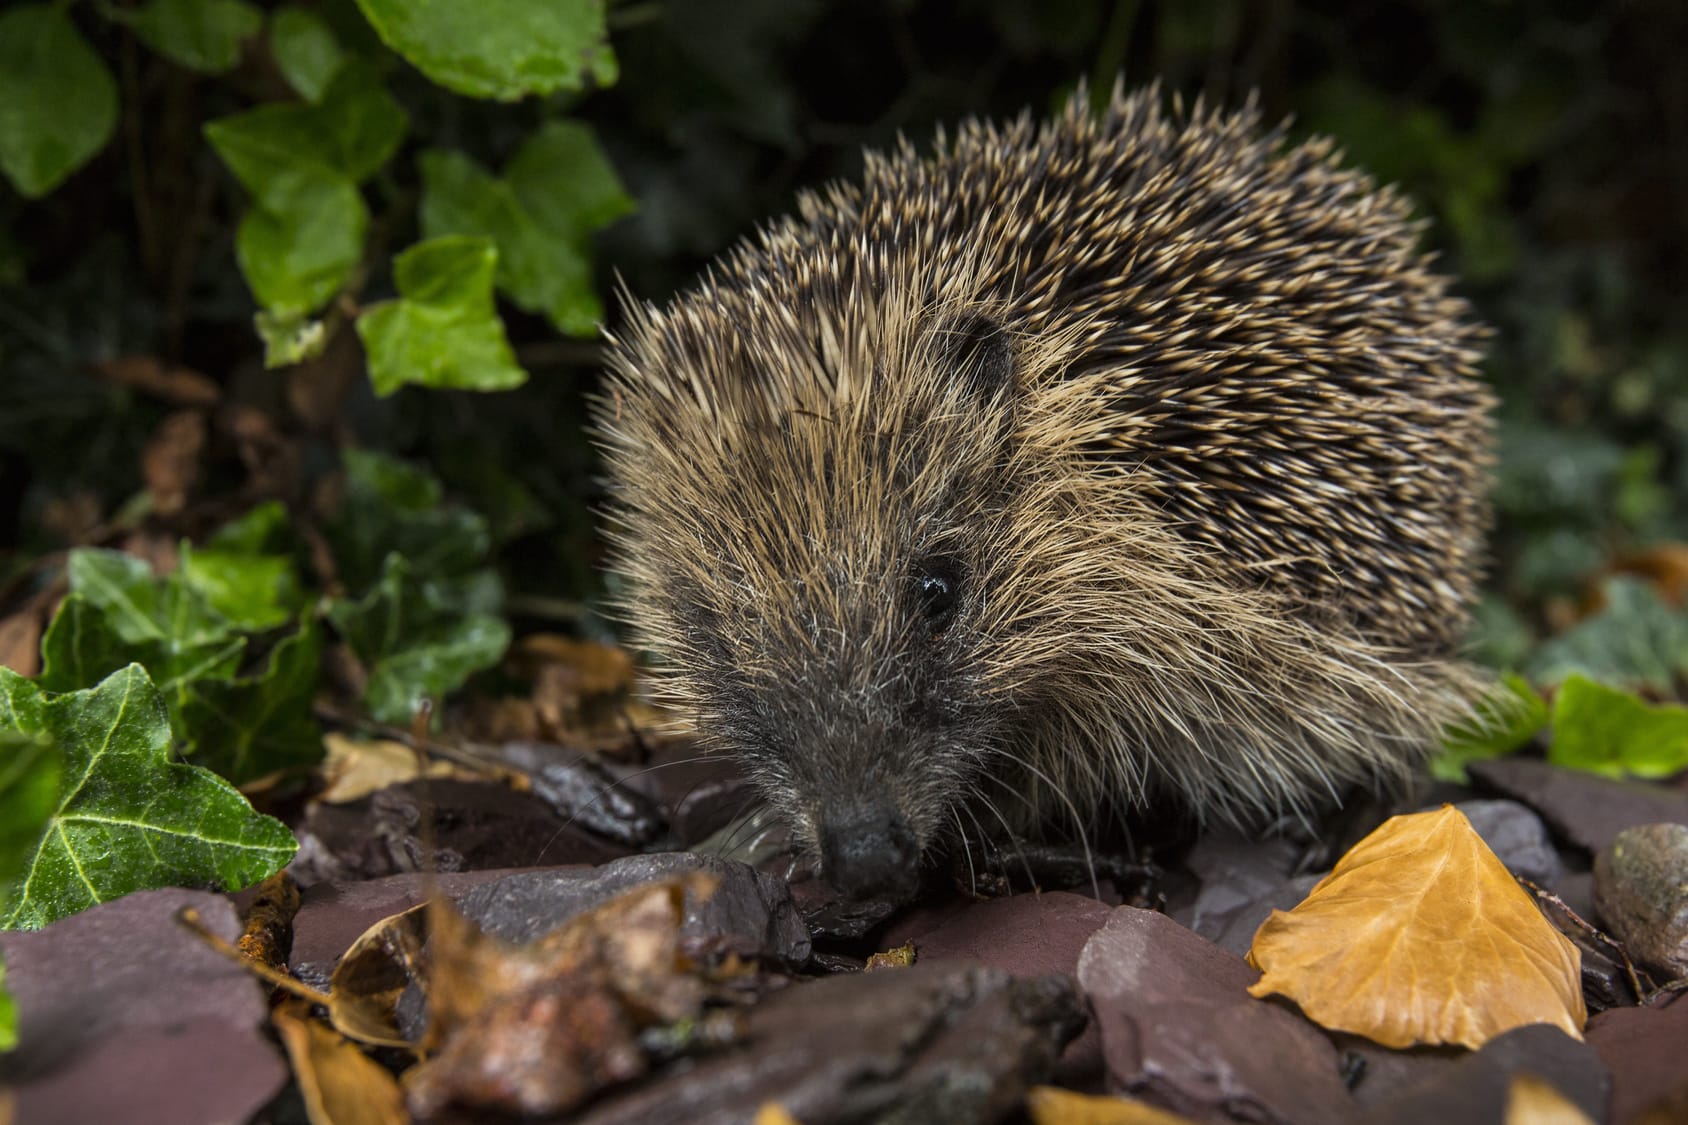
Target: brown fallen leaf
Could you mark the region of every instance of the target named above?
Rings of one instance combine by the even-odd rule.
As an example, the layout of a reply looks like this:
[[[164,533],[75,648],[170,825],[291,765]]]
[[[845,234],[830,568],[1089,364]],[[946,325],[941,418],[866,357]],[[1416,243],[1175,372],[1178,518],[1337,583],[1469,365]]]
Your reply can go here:
[[[1050,1086],[1040,1086],[1031,1088],[1026,1099],[1027,1111],[1034,1125],[1195,1125],[1189,1118],[1131,1099],[1107,1096],[1092,1096]]]
[[[446,904],[430,904],[430,956],[426,986],[429,1026],[421,1048],[430,1056],[404,1076],[407,1103],[416,1116],[427,1119],[453,1105],[532,1115],[563,1113],[603,1087],[642,1075],[651,1064],[637,1038],[641,1029],[697,1018],[705,996],[705,983],[679,948],[685,899],[707,897],[719,882],[709,875],[695,875],[635,888],[528,945],[516,947],[484,933]]]
[[[367,1056],[358,1046],[308,1014],[308,1005],[292,999],[275,1008],[271,1020],[285,1047],[312,1125],[405,1125],[410,1121],[397,1080],[384,1068]]]
[[[1584,1112],[1549,1083],[1529,1072],[1519,1072],[1513,1076],[1509,1085],[1504,1125],[1596,1125]]]
[[[337,732],[324,735],[326,757],[320,769],[329,784],[315,799],[330,804],[352,802],[391,785],[413,780],[421,774],[416,753],[410,746],[397,741],[356,739]],[[457,772],[448,762],[430,762],[426,773],[427,777],[451,777]]]
[[[44,630],[45,614],[31,605],[0,620],[0,666],[6,667],[26,678],[34,677],[40,670],[40,641]]]
[[[415,1047],[400,1031],[396,1012],[399,1000],[412,981],[424,977],[423,961],[429,918],[427,903],[378,921],[357,938],[339,960],[331,976],[328,1008],[332,1022],[337,1031],[364,1044],[398,1047]]]
[[[1388,1047],[1451,1043],[1475,1049],[1510,1028],[1537,1022],[1551,1023],[1579,1040],[1587,1015],[1580,984],[1580,953],[1547,920],[1457,809],[1447,805],[1439,810],[1391,818],[1350,850],[1293,911],[1274,911],[1257,932],[1247,960],[1265,975],[1249,989],[1254,997],[1283,993],[1321,1026],[1362,1035]]]
[[[119,356],[90,364],[91,369],[98,375],[115,383],[132,387],[171,403],[183,406],[209,407],[216,404],[221,396],[221,388],[212,378],[192,369],[166,363],[155,357],[143,355]]]
[[[167,416],[151,435],[142,453],[141,464],[143,478],[151,497],[153,511],[165,515],[180,512],[198,485],[201,474],[201,458],[206,444],[208,427],[205,415],[197,410],[182,410]]]

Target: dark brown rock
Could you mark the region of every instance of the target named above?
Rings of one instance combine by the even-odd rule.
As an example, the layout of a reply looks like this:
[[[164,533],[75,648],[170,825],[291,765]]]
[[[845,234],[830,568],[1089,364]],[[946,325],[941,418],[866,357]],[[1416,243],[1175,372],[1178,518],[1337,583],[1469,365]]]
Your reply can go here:
[[[1516,800],[1463,800],[1455,806],[1466,816],[1472,827],[1513,875],[1543,886],[1552,886],[1561,876],[1562,864],[1541,818],[1528,807]]]
[[[586,751],[553,743],[513,741],[501,744],[496,754],[499,760],[527,774],[534,794],[547,802],[562,821],[629,848],[642,848],[660,841],[668,831],[666,820],[654,799],[625,781],[625,770]]]
[[[944,912],[927,912],[891,925],[879,943],[890,949],[912,941],[920,964],[975,963],[1002,969],[1021,977],[1061,972],[1076,979],[1079,957],[1088,939],[1105,923],[1113,908],[1093,899],[1065,892],[1049,892],[960,905]],[[1102,1072],[1101,1041],[1092,1025],[1073,1041],[1063,1055],[1057,1078],[1064,1083],[1084,1085]]]
[[[437,780],[394,785],[354,802],[312,805],[298,830],[302,849],[288,869],[303,888],[319,882],[368,879],[429,869],[441,872],[605,862],[631,853],[634,849],[593,834],[559,816],[544,799],[494,782]],[[423,815],[431,819],[433,854],[425,858]]]
[[[709,856],[681,852],[628,857],[596,868],[534,871],[512,875],[474,888],[457,901],[460,911],[488,932],[510,943],[527,943],[547,934],[574,916],[590,910],[631,889],[650,882],[702,872],[716,876],[721,883],[713,895],[699,903],[688,896],[680,944],[689,956],[709,963],[731,954],[797,969],[808,961],[811,942],[784,883],[744,864]]]
[[[1649,823],[1675,823],[1688,825],[1688,795],[1659,786],[1613,780],[1578,771],[1560,768],[1538,759],[1510,757],[1469,764],[1468,771],[1476,780],[1517,800],[1535,810],[1556,833],[1592,854],[1604,849],[1626,828]]]
[[[1654,1105],[1680,1095],[1688,1084],[1688,996],[1679,995],[1653,1008],[1619,1008],[1591,1017],[1585,1037],[1610,1070],[1612,1081],[1610,1121],[1615,1125],[1626,1125]]]
[[[269,1008],[257,979],[214,952],[175,919],[180,908],[193,906],[212,930],[230,941],[239,935],[239,920],[232,905],[221,896],[186,890],[139,892],[52,924],[39,932],[0,933],[7,985],[20,1009],[20,1045],[0,1058],[0,1088],[13,1091],[16,1119],[33,1125],[109,1121],[138,1125],[247,1120],[281,1089],[289,1071],[264,1033]]]
[[[999,970],[978,967],[917,966],[799,984],[769,998],[745,1014],[742,1040],[730,1050],[673,1067],[641,1085],[603,1100],[580,1116],[583,1125],[684,1121],[701,1125],[742,1125],[765,1103],[776,1102],[805,1125],[881,1122],[980,1124],[998,1121],[1018,1110],[1029,1087],[1047,1080],[1061,1050],[1082,1022],[1082,1011],[1068,979],[1058,976],[1018,980]]]
[[[1622,942],[1632,959],[1660,979],[1665,981],[1688,977],[1688,825],[1655,824],[1626,829],[1595,859],[1595,899],[1600,918],[1612,935]]]
[[[316,884],[301,891],[301,906],[293,922],[293,940],[288,967],[302,979],[317,986],[325,985],[334,966],[350,945],[374,923],[423,903],[432,889],[454,900],[479,885],[529,869],[494,869],[485,871],[443,873],[436,876],[409,873],[368,880]]]
[[[1223,1120],[1226,1113],[1242,1120],[1304,1125],[1351,1121],[1356,1107],[1340,1077],[1338,1054],[1329,1039],[1306,1019],[1277,1004],[1252,998],[1246,990],[1260,975],[1235,955],[1217,947],[1162,915],[1121,906],[1088,942],[1079,961],[1079,979],[1098,1026],[1112,1088],[1198,1120]]]
[[[1423,1080],[1396,1096],[1372,1105],[1359,1120],[1366,1125],[1421,1125],[1427,1121],[1442,1125],[1487,1125],[1506,1120],[1510,1088],[1515,1075],[1529,1073],[1549,1083],[1595,1122],[1604,1122],[1611,1081],[1607,1069],[1594,1049],[1547,1024],[1535,1024],[1514,1029],[1486,1043],[1481,1050],[1447,1061],[1437,1058]]]

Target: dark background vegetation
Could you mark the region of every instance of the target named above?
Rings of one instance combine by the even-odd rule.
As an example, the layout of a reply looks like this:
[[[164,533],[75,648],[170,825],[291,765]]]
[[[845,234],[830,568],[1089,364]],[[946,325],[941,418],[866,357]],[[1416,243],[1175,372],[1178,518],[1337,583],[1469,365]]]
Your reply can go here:
[[[1294,115],[1294,131],[1334,133],[1356,162],[1408,189],[1429,221],[1428,237],[1496,333],[1488,371],[1504,399],[1493,576],[1481,639],[1501,659],[1567,616],[1596,579],[1647,545],[1688,536],[1688,70],[1688,8],[1678,0],[1359,0],[1143,3],[1120,0],[628,0],[610,7],[611,42],[622,66],[616,86],[569,100],[569,112],[592,125],[640,209],[599,237],[601,292],[619,275],[639,297],[661,301],[756,223],[790,208],[797,191],[857,171],[861,151],[972,114],[1044,113],[1079,81],[1145,83],[1234,103],[1257,89],[1268,119]],[[347,441],[418,458],[494,522],[516,613],[601,593],[591,509],[597,494],[582,402],[597,381],[596,344],[562,339],[541,319],[502,308],[530,384],[517,392],[484,396],[414,389],[377,401],[362,378],[350,332],[310,378],[265,370],[231,243],[242,194],[202,140],[201,123],[277,93],[260,64],[216,80],[193,75],[136,46],[101,20],[78,20],[120,78],[124,116],[117,141],[60,189],[34,203],[0,189],[0,582],[41,553],[77,543],[119,518],[140,489],[139,457],[168,407],[89,371],[90,361],[147,354],[205,373],[302,443],[302,464],[272,486],[296,502]],[[401,69],[391,85],[413,116],[407,144],[458,147],[497,168],[549,107],[472,102]],[[403,154],[373,191],[388,253],[415,241],[415,190]],[[253,487],[237,439],[215,434],[203,494]],[[319,4],[347,37],[365,34],[354,12]],[[368,296],[391,291],[377,275]]]

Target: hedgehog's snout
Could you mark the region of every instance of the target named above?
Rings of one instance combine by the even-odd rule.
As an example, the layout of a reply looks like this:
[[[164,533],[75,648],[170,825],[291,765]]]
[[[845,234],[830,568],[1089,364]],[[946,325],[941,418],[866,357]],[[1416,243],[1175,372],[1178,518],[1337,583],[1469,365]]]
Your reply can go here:
[[[832,885],[849,897],[857,900],[874,898],[905,901],[913,897],[918,888],[919,846],[908,820],[889,802],[867,798],[857,802],[833,807],[822,814],[818,831],[823,874]]]

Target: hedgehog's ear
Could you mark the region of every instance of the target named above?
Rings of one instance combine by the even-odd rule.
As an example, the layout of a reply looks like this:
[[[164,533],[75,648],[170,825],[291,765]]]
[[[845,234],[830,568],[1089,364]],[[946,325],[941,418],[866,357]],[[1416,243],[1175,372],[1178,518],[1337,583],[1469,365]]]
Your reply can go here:
[[[1007,398],[1013,388],[1015,360],[1011,338],[1002,324],[984,313],[968,312],[942,318],[933,327],[933,347],[940,370],[950,373],[956,385],[981,402]]]

